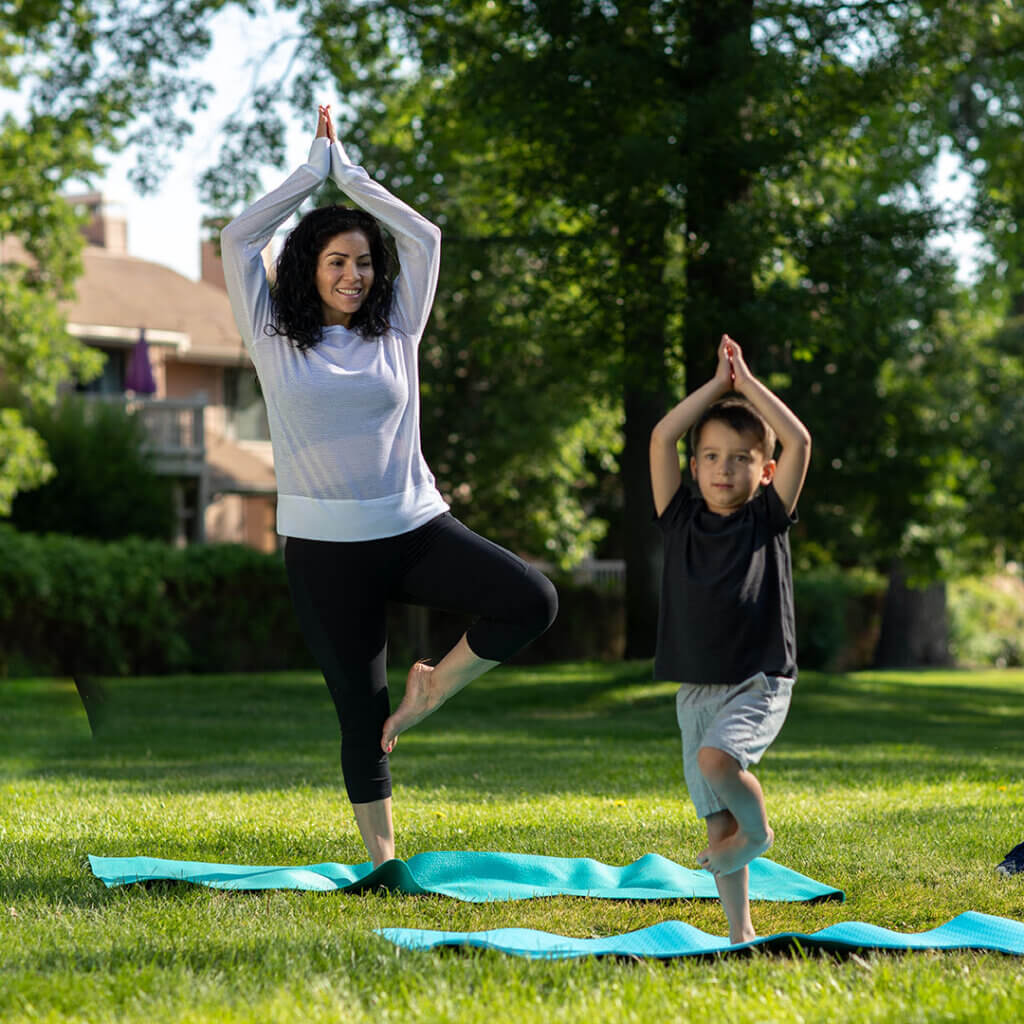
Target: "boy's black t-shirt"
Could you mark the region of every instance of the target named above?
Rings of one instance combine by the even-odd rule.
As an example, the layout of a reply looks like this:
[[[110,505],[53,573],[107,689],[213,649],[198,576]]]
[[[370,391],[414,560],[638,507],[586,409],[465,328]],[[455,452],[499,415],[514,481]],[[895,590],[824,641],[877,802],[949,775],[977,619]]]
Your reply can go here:
[[[772,484],[730,516],[719,516],[709,511],[702,497],[692,494],[684,482],[656,521],[664,534],[664,561],[654,678],[696,684],[736,684],[760,672],[793,678],[797,676],[792,574],[788,530],[797,517],[790,518]]]

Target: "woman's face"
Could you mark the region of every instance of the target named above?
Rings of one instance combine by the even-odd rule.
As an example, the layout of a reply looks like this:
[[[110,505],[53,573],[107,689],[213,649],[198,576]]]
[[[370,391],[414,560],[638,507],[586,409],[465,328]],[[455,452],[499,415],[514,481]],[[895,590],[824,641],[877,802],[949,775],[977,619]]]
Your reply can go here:
[[[352,317],[366,300],[374,280],[374,272],[368,239],[362,231],[353,230],[333,236],[325,245],[318,258],[316,273],[316,286],[321,299],[324,326],[337,325],[349,326]]]

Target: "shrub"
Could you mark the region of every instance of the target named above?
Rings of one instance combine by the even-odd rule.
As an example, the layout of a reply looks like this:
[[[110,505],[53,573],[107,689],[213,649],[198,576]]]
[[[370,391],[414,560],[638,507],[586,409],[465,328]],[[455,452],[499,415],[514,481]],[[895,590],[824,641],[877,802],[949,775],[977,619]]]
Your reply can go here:
[[[843,570],[833,567],[822,567],[796,574],[794,578],[794,596],[796,612],[798,662],[801,669],[848,670],[866,667],[872,663],[880,625],[882,605],[887,582],[876,574],[860,570]]]
[[[175,517],[171,480],[156,473],[145,450],[146,436],[141,423],[120,404],[68,395],[54,407],[26,411],[25,421],[41,435],[57,474],[37,489],[20,492],[12,504],[11,521],[19,530],[36,533],[61,533],[107,541],[132,536],[169,540],[173,533]]]
[[[948,590],[951,650],[958,663],[968,666],[1019,666],[1024,664],[1024,582],[1016,575],[1004,574],[986,578],[966,578],[951,583]]]
[[[178,671],[208,672],[266,670],[312,665],[294,619],[281,558],[238,546],[216,545],[179,549],[157,542],[136,539],[110,544],[58,535],[32,536],[0,524],[0,675],[16,665],[20,670],[54,674],[148,674]]]
[[[299,632],[281,558],[236,545],[201,545],[178,549],[159,542],[136,539],[106,543],[58,535],[29,535],[0,524],[0,675],[13,670],[46,674],[139,674],[252,671],[315,667]],[[798,574],[795,581],[800,668],[852,669],[871,664],[885,582],[872,574],[823,568]],[[616,659],[624,646],[624,607],[621,595],[560,581],[560,613],[551,629],[516,657],[518,663],[571,659]],[[390,611],[391,651],[396,663],[440,654],[457,639],[471,620],[437,611],[395,607]]]
[[[300,635],[290,599],[283,562],[279,555],[263,555],[241,545],[197,545],[182,550],[165,578],[168,600],[177,610],[180,628],[188,642],[189,664],[193,671],[212,671],[207,666],[229,663],[239,671],[283,669],[312,663]]]

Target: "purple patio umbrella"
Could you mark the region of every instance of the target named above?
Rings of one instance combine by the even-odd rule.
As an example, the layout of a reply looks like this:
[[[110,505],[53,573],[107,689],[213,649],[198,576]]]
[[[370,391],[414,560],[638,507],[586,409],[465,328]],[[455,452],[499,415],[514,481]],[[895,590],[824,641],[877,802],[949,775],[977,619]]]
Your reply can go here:
[[[153,394],[157,389],[150,362],[148,346],[146,340],[144,328],[140,328],[139,337],[132,350],[131,356],[125,377],[125,388],[139,394]]]

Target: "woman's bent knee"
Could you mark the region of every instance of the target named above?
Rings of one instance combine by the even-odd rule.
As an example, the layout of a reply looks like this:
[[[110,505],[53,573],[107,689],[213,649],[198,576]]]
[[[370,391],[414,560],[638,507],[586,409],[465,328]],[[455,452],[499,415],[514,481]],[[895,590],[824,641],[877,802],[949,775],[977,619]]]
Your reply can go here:
[[[532,586],[532,592],[524,619],[534,631],[530,638],[534,639],[544,633],[553,623],[557,615],[559,604],[557,590],[551,581],[539,571],[531,568],[528,578]]]
[[[548,629],[557,614],[558,598],[554,585],[540,572],[530,567],[526,574],[517,578],[513,586],[509,587],[499,608],[495,608],[471,626],[467,633],[467,640],[471,649],[478,657],[499,662],[507,661]]]

